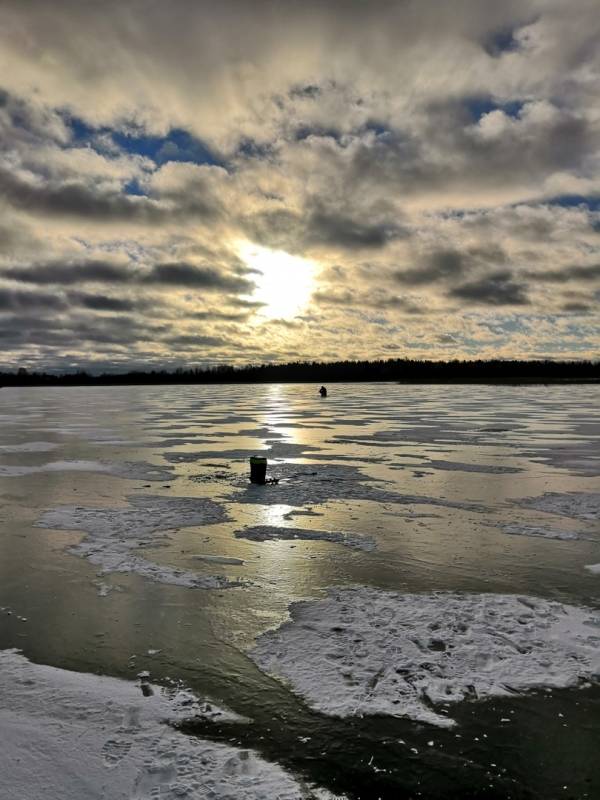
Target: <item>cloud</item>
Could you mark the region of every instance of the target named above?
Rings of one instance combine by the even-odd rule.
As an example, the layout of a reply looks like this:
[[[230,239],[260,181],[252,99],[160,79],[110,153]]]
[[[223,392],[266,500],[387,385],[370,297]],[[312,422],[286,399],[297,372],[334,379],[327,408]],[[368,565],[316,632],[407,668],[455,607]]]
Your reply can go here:
[[[417,357],[507,356],[546,352],[553,341],[559,353],[594,356],[600,343],[596,291],[600,258],[600,130],[598,123],[600,17],[595,0],[574,0],[569,4],[532,0],[395,3],[388,0],[307,2],[175,0],[166,6],[135,0],[107,0],[103,4],[6,0],[0,32],[0,322],[6,363],[36,365],[206,362],[257,359],[367,357],[408,352]],[[312,260],[316,279],[311,301],[298,318],[275,325],[268,342],[256,335],[262,306],[252,298],[254,273],[240,259],[240,240]]]
[[[491,306],[514,305],[529,305],[529,300],[526,293],[526,286],[513,280],[512,272],[504,271],[495,273],[479,280],[457,286],[448,293],[450,297],[457,298]]]

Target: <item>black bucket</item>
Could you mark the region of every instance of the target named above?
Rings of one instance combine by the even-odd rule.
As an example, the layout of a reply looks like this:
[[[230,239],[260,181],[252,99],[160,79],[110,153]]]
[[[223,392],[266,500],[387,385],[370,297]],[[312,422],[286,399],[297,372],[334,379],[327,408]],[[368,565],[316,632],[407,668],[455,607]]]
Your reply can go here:
[[[257,484],[265,484],[266,480],[267,458],[254,456],[250,458],[250,482]]]

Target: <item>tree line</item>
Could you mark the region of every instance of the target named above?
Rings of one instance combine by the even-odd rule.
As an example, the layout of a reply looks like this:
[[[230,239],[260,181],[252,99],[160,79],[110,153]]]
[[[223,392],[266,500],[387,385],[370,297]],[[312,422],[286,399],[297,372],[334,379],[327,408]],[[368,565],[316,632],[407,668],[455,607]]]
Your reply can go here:
[[[265,364],[242,366],[223,365],[207,367],[178,368],[173,370],[141,370],[113,373],[92,374],[82,371],[56,374],[47,372],[29,371],[22,367],[12,371],[0,372],[0,386],[53,386],[86,385],[263,383],[291,382],[310,383],[381,381],[424,383],[527,383],[600,382],[600,362],[587,360],[579,361],[529,360],[463,360],[435,361],[404,359],[361,361],[351,360],[332,362],[302,361],[279,364]]]

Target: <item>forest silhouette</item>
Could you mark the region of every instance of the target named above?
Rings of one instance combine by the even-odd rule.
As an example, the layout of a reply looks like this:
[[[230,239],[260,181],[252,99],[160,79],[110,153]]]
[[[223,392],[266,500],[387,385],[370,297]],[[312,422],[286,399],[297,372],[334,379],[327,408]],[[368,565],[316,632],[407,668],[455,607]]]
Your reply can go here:
[[[400,359],[389,360],[320,362],[300,361],[281,364],[265,364],[242,366],[223,365],[207,367],[179,368],[172,370],[147,370],[94,374],[83,371],[57,373],[30,371],[21,367],[12,372],[0,372],[0,386],[132,385],[171,384],[284,383],[316,383],[382,381],[417,383],[523,383],[600,382],[600,361],[512,360],[467,360],[435,361]]]

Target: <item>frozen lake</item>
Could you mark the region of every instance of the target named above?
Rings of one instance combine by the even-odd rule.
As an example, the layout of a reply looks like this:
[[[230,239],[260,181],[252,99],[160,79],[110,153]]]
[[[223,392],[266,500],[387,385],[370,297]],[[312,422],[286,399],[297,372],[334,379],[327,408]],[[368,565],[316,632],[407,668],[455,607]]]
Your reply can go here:
[[[103,771],[127,768],[118,791],[106,797],[592,798],[600,796],[600,388],[596,386],[403,386],[394,384],[331,384],[328,398],[320,399],[317,385],[155,386],[0,390],[0,651],[17,648],[33,663],[108,676],[101,692],[79,675],[76,698],[66,694],[65,672],[42,671],[16,654],[0,653],[0,686],[12,715],[42,715],[52,726],[52,705],[40,709],[49,692],[61,709],[63,722],[76,705],[115,733],[97,739],[103,757],[86,796],[102,798]],[[158,704],[159,687],[179,682],[204,701],[234,713],[172,712],[185,733],[161,751],[155,746],[160,714],[171,719],[171,710],[141,711],[147,715],[147,753],[136,753],[135,727],[116,723],[101,710],[102,696],[115,692],[129,708],[133,698]],[[0,757],[0,786],[31,800],[47,796],[32,792],[12,760]],[[263,487],[248,484],[248,458],[256,453],[268,456],[269,474],[280,481]],[[155,700],[144,697],[137,683],[112,689],[108,677],[131,680],[148,671]],[[211,769],[198,767],[204,747]],[[27,690],[12,691],[24,674]]]

